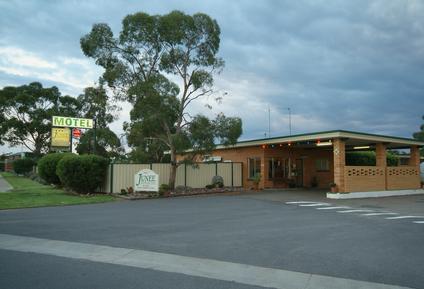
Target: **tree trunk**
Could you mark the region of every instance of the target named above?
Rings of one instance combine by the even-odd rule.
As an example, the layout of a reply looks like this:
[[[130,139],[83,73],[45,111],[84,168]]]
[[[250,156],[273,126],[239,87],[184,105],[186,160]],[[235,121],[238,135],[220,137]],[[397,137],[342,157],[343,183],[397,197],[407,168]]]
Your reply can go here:
[[[171,149],[171,163],[169,180],[169,184],[170,190],[174,190],[175,188],[176,175],[177,171],[176,153],[175,149]]]

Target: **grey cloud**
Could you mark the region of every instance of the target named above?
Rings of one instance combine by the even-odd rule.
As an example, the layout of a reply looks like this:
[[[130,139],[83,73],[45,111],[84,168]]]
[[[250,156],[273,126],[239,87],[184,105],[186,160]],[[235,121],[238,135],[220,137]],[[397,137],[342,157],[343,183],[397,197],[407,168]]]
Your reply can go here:
[[[221,55],[227,63],[224,72],[216,81],[220,89],[231,91],[238,104],[230,99],[223,104],[225,112],[240,115],[244,121],[244,138],[262,137],[267,128],[266,105],[272,105],[274,118],[284,122],[287,116],[284,108],[291,106],[296,121],[293,125],[298,133],[318,129],[348,129],[405,136],[410,137],[419,127],[424,109],[423,102],[424,84],[421,78],[424,73],[424,6],[416,1],[331,1],[312,1],[145,1],[129,2],[123,6],[121,1],[36,1],[31,2],[11,1],[0,4],[0,45],[12,44],[51,58],[62,56],[84,58],[79,46],[79,38],[89,31],[93,23],[106,22],[111,26],[115,33],[119,32],[122,18],[127,14],[142,11],[154,14],[179,9],[189,13],[204,12],[217,19],[222,31]],[[0,74],[0,84],[15,81],[17,77]],[[252,117],[252,112],[262,106],[263,110]],[[280,128],[281,134],[288,131],[284,128]]]

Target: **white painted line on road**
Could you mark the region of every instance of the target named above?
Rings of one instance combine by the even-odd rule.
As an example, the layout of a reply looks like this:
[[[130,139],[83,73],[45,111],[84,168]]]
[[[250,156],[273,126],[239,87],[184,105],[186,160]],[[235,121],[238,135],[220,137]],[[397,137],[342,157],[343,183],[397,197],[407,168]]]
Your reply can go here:
[[[378,213],[372,213],[360,214],[363,216],[373,216],[388,215],[398,215],[398,213],[386,212],[380,212]]]
[[[298,206],[305,207],[311,207],[324,206],[328,206],[331,204],[327,203],[316,203],[312,204],[302,204]]]
[[[417,218],[424,218],[424,216],[398,216],[394,217],[391,217],[385,218],[391,220],[398,219],[402,219]]]
[[[361,209],[351,209],[353,210],[337,211],[339,213],[350,213],[365,212],[375,212],[375,210]]]
[[[292,288],[327,289],[351,289],[356,288],[379,289],[408,289],[404,287],[348,279],[270,268],[203,258],[197,258],[149,251],[73,242],[52,240],[4,234],[0,234],[0,249],[50,255],[74,259],[78,259],[111,264],[120,265],[166,272],[183,274],[193,276],[240,283],[249,285],[282,289]]]
[[[346,206],[335,206],[333,207],[329,207],[315,208],[318,210],[325,210],[340,209],[350,209],[350,207]]]
[[[312,203],[316,203],[318,202],[306,201],[292,201],[288,202],[285,202],[285,204],[305,204]]]
[[[413,221],[413,223],[422,224],[424,224],[424,221]]]

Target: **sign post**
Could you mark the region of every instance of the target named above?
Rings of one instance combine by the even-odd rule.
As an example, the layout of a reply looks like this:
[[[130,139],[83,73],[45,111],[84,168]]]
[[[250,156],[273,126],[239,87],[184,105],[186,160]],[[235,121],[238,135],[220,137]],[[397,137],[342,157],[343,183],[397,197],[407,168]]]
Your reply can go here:
[[[81,129],[90,129],[96,126],[92,119],[78,118],[58,116],[52,116],[52,126],[51,145],[52,149],[61,150],[70,150],[72,153],[73,138],[79,139],[81,135]]]
[[[158,192],[159,190],[159,175],[154,172],[154,171],[147,169],[143,169],[134,175],[134,191],[141,191]]]

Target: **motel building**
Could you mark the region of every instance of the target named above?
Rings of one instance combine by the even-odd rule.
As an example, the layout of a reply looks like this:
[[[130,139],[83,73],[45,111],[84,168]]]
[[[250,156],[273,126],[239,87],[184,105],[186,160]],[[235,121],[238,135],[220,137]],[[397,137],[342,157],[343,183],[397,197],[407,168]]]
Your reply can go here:
[[[225,162],[243,162],[243,188],[248,189],[256,187],[253,181],[256,174],[261,174],[258,188],[309,188],[313,187],[329,190],[331,184],[336,187],[332,189],[341,194],[332,195],[354,195],[359,197],[363,194],[378,196],[410,194],[422,192],[421,188],[420,171],[420,158],[419,149],[424,143],[413,139],[340,130],[329,131],[244,141],[228,147],[218,146],[210,156]],[[374,150],[376,154],[376,161],[375,166],[347,166],[345,156],[347,151],[359,151],[362,150]],[[396,166],[387,166],[386,151],[392,149],[401,149],[409,151],[409,159]]]

